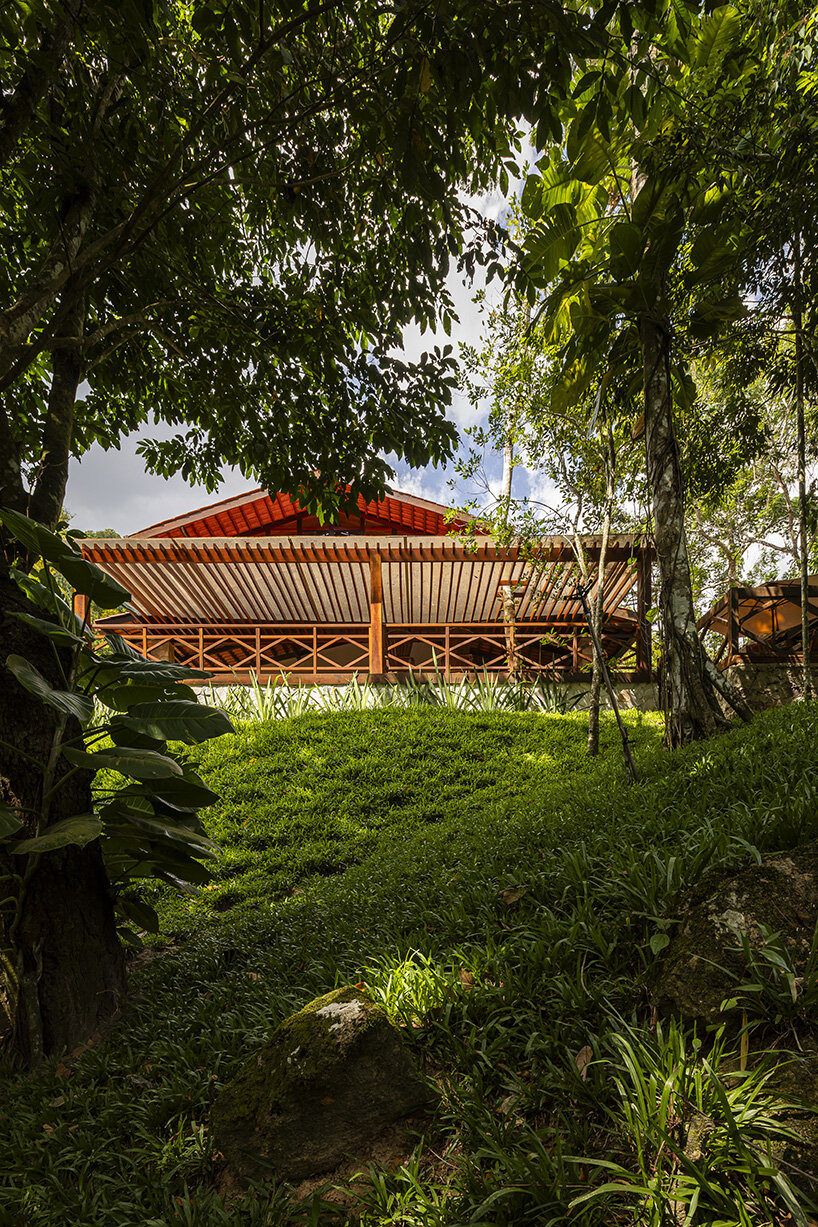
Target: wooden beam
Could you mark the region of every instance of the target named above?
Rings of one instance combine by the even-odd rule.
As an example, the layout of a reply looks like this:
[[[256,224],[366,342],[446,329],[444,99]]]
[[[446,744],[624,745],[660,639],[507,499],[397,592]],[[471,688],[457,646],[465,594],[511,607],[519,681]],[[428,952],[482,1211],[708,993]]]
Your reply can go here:
[[[370,611],[369,634],[369,676],[374,679],[382,679],[385,673],[385,638],[383,604],[382,566],[380,554],[372,554],[370,558]]]
[[[88,625],[90,621],[90,598],[86,595],[75,591],[73,598],[73,612],[80,621]]]

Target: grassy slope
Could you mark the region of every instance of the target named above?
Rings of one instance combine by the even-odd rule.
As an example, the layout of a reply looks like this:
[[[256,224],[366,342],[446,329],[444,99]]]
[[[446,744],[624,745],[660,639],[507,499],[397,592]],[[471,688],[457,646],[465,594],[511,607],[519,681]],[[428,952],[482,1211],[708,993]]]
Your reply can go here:
[[[415,1188],[405,1172],[389,1178],[371,1214],[371,1223],[545,1223],[564,1219],[570,1199],[587,1186],[589,1167],[564,1155],[600,1152],[612,1091],[600,1062],[578,1076],[576,1057],[584,1048],[612,1060],[623,1019],[639,1009],[649,941],[672,910],[678,891],[712,867],[747,862],[753,849],[786,848],[818,835],[817,713],[797,708],[767,714],[749,728],[669,758],[658,751],[656,726],[634,717],[645,781],[636,789],[625,788],[613,728],[605,724],[605,762],[590,765],[582,758],[583,718],[375,712],[311,718],[252,731],[201,752],[205,773],[226,799],[211,816],[212,832],[227,848],[223,883],[187,910],[169,907],[168,920],[188,935],[182,944],[140,970],[134,1000],[113,1041],[85,1054],[70,1074],[53,1062],[31,1079],[0,1084],[0,1128],[10,1177],[0,1193],[0,1222],[174,1225],[293,1221],[282,1192],[253,1199],[226,1212],[209,1187],[206,1118],[215,1090],[283,1015],[338,981],[365,980],[397,1015],[423,1019],[411,1042],[449,1071],[450,1089],[437,1122],[444,1138],[459,1137],[469,1158],[444,1199],[428,1172]],[[611,1210],[590,1205],[576,1222],[611,1222]],[[304,875],[314,879],[301,896],[280,898]],[[216,915],[209,909],[229,890],[230,909]],[[249,847],[261,854],[262,874],[246,854]]]
[[[464,715],[455,712],[409,709],[307,716],[271,724],[243,726],[236,738],[222,738],[193,752],[208,783],[224,800],[207,813],[208,832],[223,848],[213,883],[196,902],[164,899],[164,925],[183,925],[185,912],[194,918],[276,900],[313,877],[334,875],[378,852],[392,831],[402,841],[427,828],[449,829],[499,805],[556,787],[598,768],[585,758],[586,722],[581,718],[540,717],[523,714]],[[635,740],[645,748],[657,745],[661,727],[655,715],[633,717]],[[620,754],[615,728],[608,724],[603,735],[604,772],[616,778]]]

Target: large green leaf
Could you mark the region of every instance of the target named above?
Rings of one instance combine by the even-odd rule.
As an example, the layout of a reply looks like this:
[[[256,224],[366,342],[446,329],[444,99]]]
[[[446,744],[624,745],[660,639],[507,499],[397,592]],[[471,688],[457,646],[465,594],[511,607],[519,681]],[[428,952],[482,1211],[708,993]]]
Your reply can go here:
[[[116,912],[145,931],[155,933],[159,932],[159,922],[157,914],[153,908],[139,900],[120,896],[116,901],[115,906]]]
[[[195,692],[189,687],[176,682],[168,683],[142,683],[129,680],[120,685],[104,685],[99,691],[95,690],[95,696],[100,702],[113,711],[124,713],[137,704],[176,698],[196,702]]]
[[[71,646],[84,645],[86,641],[85,637],[76,634],[57,623],[47,621],[19,611],[8,611],[8,615],[45,635],[54,642]]]
[[[137,780],[157,781],[163,779],[182,775],[182,768],[174,759],[150,749],[127,747],[105,748],[94,753],[90,753],[65,746],[62,751],[68,761],[76,765],[89,767],[95,770],[110,769]]]
[[[0,839],[5,838],[19,830],[23,823],[10,807],[0,801]]]
[[[742,35],[742,22],[740,12],[732,5],[723,5],[701,22],[698,35],[691,58],[691,63],[694,68],[711,69],[717,68],[722,59],[740,42]]]
[[[171,822],[123,811],[121,816],[125,821],[118,821],[114,818],[105,823],[106,835],[123,838],[127,838],[132,827],[151,838],[171,841],[180,850],[195,857],[213,860],[217,859],[219,852],[219,846],[207,837],[196,832],[177,826]]]
[[[36,668],[24,658],[13,653],[6,660],[6,666],[24,688],[38,697],[47,705],[65,715],[73,716],[82,722],[89,720],[93,713],[93,699],[80,693],[55,690]]]
[[[114,660],[122,658],[116,662],[122,665],[123,671],[122,676],[138,680],[165,680],[180,681],[198,679],[206,680],[213,675],[209,671],[196,669],[191,666],[179,665],[169,662],[159,662],[147,659],[121,636],[115,633],[106,633],[104,637],[114,652]]]
[[[33,520],[10,509],[1,509],[0,522],[32,554],[43,558],[79,592],[89,597],[105,608],[113,608],[126,602],[130,595],[125,588],[75,551],[59,536]]]
[[[83,814],[64,819],[47,828],[41,835],[24,840],[12,846],[10,850],[16,854],[33,853],[42,853],[55,850],[69,845],[84,846],[100,836],[101,830],[101,822],[94,814]]]
[[[159,798],[179,810],[197,810],[212,804],[218,800],[218,795],[205,786],[198,777],[192,778],[186,772],[184,776],[152,781],[149,790],[151,795]]]
[[[129,710],[129,715],[120,717],[119,723],[137,733],[158,739],[181,741],[192,745],[236,730],[224,712],[193,702],[172,700],[168,702],[140,704]]]
[[[571,258],[579,242],[580,233],[575,224],[574,210],[566,203],[555,207],[541,220],[528,237],[526,243],[525,268],[536,285],[547,286],[556,278],[561,266]]]

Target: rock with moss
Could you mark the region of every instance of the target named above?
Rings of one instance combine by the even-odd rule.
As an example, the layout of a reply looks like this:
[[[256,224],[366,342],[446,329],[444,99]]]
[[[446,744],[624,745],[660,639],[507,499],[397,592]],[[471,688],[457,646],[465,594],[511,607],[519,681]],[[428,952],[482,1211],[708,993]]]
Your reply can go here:
[[[741,944],[744,937],[762,967],[764,963],[765,929],[777,935],[802,984],[818,922],[818,845],[812,844],[786,854],[768,858],[736,874],[709,880],[680,904],[681,920],[659,965],[652,989],[652,998],[660,1013],[707,1025],[725,1022],[740,1022],[741,1015],[734,1012],[729,1018],[721,1012],[721,1003],[735,995],[738,986],[748,979],[748,964]],[[767,1003],[774,1013],[774,1002],[758,994],[751,1005],[761,1011]],[[770,967],[770,984],[776,979]],[[786,988],[784,979],[779,977],[782,989]]]
[[[309,1003],[304,1009],[282,1022],[261,1050],[247,1061],[235,1079],[225,1087],[213,1108],[212,1127],[216,1149],[224,1156],[229,1172],[240,1180],[275,1178],[296,1181],[333,1169],[346,1158],[362,1153],[384,1127],[429,1103],[432,1096],[405,1047],[401,1035],[382,1009],[354,988],[340,988]]]

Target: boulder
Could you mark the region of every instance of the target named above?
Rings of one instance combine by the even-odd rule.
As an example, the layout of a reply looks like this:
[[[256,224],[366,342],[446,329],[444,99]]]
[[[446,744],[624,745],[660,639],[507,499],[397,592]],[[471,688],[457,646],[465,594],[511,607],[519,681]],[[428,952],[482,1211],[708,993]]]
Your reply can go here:
[[[741,948],[741,935],[746,934],[752,947],[758,949],[763,945],[761,924],[780,935],[798,973],[803,974],[818,920],[818,845],[813,844],[780,856],[770,857],[736,874],[708,882],[691,894],[681,907],[681,921],[659,965],[651,995],[659,1013],[706,1025],[725,1021],[719,1005],[733,994],[738,983],[745,977],[746,963]]]
[[[230,1175],[239,1180],[271,1178],[296,1181],[333,1169],[346,1158],[365,1151],[380,1131],[396,1120],[428,1104],[433,1095],[409,1056],[399,1032],[382,1010],[354,988],[341,988],[317,999],[279,1025],[262,1049],[250,1058],[217,1098],[211,1118],[215,1146],[223,1155]]]

